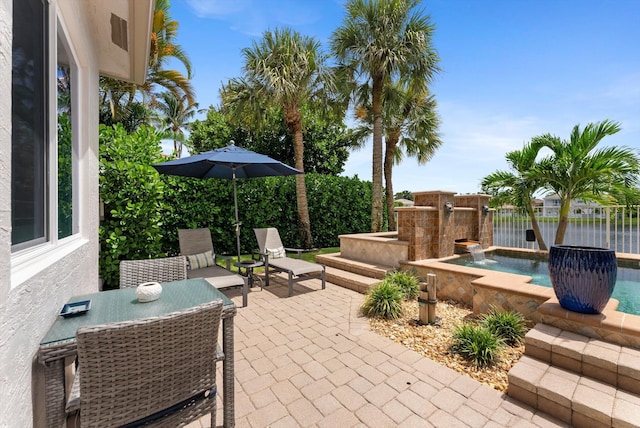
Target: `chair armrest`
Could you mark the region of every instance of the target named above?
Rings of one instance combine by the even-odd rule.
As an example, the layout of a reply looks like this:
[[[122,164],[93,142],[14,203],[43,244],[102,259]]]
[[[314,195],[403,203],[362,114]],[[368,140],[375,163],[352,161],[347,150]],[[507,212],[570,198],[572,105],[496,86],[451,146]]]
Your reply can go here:
[[[216,350],[215,361],[217,362],[222,361],[226,358],[221,345],[217,343],[216,346]]]
[[[226,265],[226,269],[230,271],[231,269],[231,262],[233,258],[233,256],[223,255],[219,255],[217,254],[215,255],[216,263],[218,259],[220,259],[224,260]]]
[[[302,254],[303,250],[302,249],[288,248],[285,247],[285,251],[288,252],[293,252],[297,253],[298,259],[301,259]]]

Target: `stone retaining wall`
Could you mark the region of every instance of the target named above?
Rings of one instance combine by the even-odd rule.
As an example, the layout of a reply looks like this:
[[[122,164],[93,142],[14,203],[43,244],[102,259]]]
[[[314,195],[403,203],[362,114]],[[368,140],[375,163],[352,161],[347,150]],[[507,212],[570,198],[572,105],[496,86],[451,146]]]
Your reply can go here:
[[[531,276],[512,274],[450,264],[434,261],[407,261],[401,263],[402,270],[413,270],[420,278],[425,279],[427,274],[432,273],[436,275],[438,300],[451,299],[472,307],[474,314],[487,313],[492,306],[500,310],[517,311],[534,323],[540,322],[587,336],[626,346],[640,348],[640,316],[625,313],[617,311],[618,301],[612,298],[601,314],[593,315],[582,314],[564,309],[558,303],[552,288],[531,284]]]

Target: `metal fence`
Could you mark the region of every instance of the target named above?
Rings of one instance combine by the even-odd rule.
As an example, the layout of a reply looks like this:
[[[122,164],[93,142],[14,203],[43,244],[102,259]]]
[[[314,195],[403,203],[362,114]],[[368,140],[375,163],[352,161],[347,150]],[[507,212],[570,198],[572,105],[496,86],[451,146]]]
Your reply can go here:
[[[616,252],[640,254],[640,231],[637,220],[640,216],[640,206],[617,206],[595,207],[591,205],[576,205],[572,206],[563,244],[571,245],[580,245],[600,247],[615,249]],[[526,241],[527,230],[533,229],[526,211],[513,208],[501,208],[495,210],[493,222],[494,228],[494,245],[508,247],[538,249],[538,243]],[[541,207],[535,209],[536,218],[539,224],[544,241],[549,248],[554,242],[558,223],[557,208]]]

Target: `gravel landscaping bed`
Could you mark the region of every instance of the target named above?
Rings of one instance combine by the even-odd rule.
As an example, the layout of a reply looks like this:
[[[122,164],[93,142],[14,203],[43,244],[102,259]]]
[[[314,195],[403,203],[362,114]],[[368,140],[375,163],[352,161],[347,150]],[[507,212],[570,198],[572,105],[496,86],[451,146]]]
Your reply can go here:
[[[474,322],[478,320],[471,310],[453,301],[444,301],[438,302],[436,310],[436,323],[432,325],[419,325],[419,311],[418,302],[414,300],[403,302],[404,317],[397,320],[386,320],[378,318],[370,318],[370,324],[373,331],[448,367],[461,373],[468,375],[477,380],[500,391],[506,391],[508,385],[507,374],[510,369],[518,360],[524,352],[524,345],[512,347],[506,345],[501,352],[500,361],[492,366],[479,368],[468,362],[460,356],[450,351],[453,333],[453,326],[461,324],[465,321]]]

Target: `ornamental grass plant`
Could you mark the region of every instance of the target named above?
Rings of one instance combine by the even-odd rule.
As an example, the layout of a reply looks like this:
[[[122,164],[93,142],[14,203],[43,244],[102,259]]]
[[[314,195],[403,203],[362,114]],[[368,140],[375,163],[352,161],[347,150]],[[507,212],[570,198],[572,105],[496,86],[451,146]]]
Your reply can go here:
[[[511,345],[518,345],[522,342],[527,331],[526,320],[522,314],[514,311],[508,311],[500,312],[493,306],[488,313],[483,315],[480,325],[486,328],[497,336],[503,339],[506,344]]]
[[[486,327],[469,323],[464,323],[454,328],[452,350],[470,361],[477,366],[486,366],[491,365],[498,361],[501,349],[505,341],[496,335]]]
[[[401,291],[404,298],[408,300],[417,298],[420,290],[419,281],[418,277],[411,272],[401,271],[395,271],[388,273],[383,280],[390,282],[398,287]]]
[[[401,317],[403,313],[402,304],[403,294],[400,288],[396,285],[389,281],[383,281],[371,289],[366,297],[364,302],[361,308],[361,312],[365,315],[370,316],[381,317],[387,319],[397,319]]]

